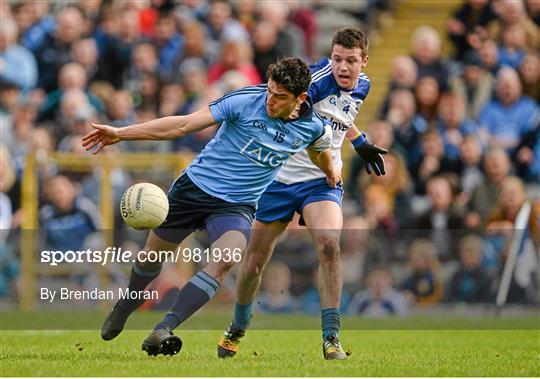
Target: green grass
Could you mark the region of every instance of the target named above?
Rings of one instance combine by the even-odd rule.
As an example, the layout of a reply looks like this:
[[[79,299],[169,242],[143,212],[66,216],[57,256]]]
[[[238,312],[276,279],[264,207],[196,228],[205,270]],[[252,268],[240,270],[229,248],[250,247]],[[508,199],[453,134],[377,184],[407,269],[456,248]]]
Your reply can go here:
[[[216,343],[223,330],[177,330],[184,343],[182,351],[174,357],[148,357],[139,346],[149,331],[126,331],[113,341],[101,341],[98,330],[64,330],[60,331],[38,330],[4,330],[9,313],[2,313],[1,362],[1,376],[540,376],[540,337],[537,320],[525,319],[521,320],[522,330],[472,330],[470,323],[459,319],[446,319],[456,328],[452,330],[418,330],[436,321],[430,318],[407,320],[364,320],[363,330],[346,329],[356,325],[350,320],[345,320],[341,337],[344,347],[352,353],[347,361],[327,362],[322,359],[319,330],[250,330],[241,345],[241,350],[235,358],[227,360],[216,359]],[[312,325],[317,318],[302,316],[256,316],[264,323],[266,319],[280,319],[283,324]],[[161,315],[149,313],[141,317],[147,322]],[[500,320],[497,322],[507,322],[519,324],[519,319]],[[370,323],[378,326],[378,330],[366,330]],[[492,319],[483,324],[496,325]],[[129,326],[137,324],[131,320]]]

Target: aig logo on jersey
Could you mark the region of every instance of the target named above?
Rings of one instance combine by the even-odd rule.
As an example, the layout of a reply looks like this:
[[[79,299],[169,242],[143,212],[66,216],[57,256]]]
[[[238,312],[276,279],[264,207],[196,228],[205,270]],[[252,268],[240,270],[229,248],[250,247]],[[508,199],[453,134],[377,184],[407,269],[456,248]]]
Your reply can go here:
[[[274,168],[282,166],[285,161],[288,157],[287,155],[277,153],[261,144],[261,143],[252,138],[241,148],[240,153],[258,165],[264,167],[270,167]]]

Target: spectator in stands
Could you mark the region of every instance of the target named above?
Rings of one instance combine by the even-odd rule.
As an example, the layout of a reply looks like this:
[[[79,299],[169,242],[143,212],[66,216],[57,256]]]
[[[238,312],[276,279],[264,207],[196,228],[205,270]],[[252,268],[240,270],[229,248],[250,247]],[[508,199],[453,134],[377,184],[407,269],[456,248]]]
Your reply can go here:
[[[87,78],[85,68],[77,63],[68,63],[60,69],[58,80],[58,89],[50,92],[48,94],[40,108],[38,119],[41,122],[51,120],[60,121],[61,113],[61,104],[66,93],[71,90],[84,92],[86,98],[86,102],[92,106],[96,110],[100,112],[104,111],[104,106],[100,99],[87,89]]]
[[[497,42],[502,42],[503,37],[503,33],[505,29],[514,25],[520,25],[525,29],[526,39],[526,46],[530,49],[538,49],[540,41],[540,33],[537,25],[528,17],[523,0],[501,0],[494,3],[495,11],[497,15],[497,19],[493,20],[487,25],[487,29],[489,38],[493,39]]]
[[[352,316],[356,315],[360,315],[368,317],[405,316],[408,312],[409,302],[404,295],[394,288],[392,284],[393,280],[391,273],[385,268],[380,267],[373,270],[368,274],[366,281],[367,289],[359,291],[352,299],[347,313]]]
[[[538,105],[531,98],[522,95],[522,88],[520,80],[516,72],[512,68],[505,67],[500,70],[497,77],[495,97],[484,107],[479,116],[479,122],[481,129],[482,136],[487,144],[498,144],[509,150],[515,148],[524,134],[531,130],[538,124],[540,116]]]
[[[19,276],[19,264],[12,248],[7,241],[10,231],[13,226],[13,211],[11,199],[8,195],[16,180],[15,171],[11,155],[6,147],[0,143],[0,299],[4,298],[12,294],[14,281]]]
[[[463,212],[453,205],[454,197],[452,187],[450,182],[446,177],[440,176],[436,176],[429,179],[426,186],[426,191],[430,201],[431,207],[429,210],[418,216],[415,221],[415,227],[421,235],[428,235],[436,248],[437,256],[441,259],[446,261],[455,258],[455,245],[456,237],[464,227],[463,220]]]
[[[502,41],[498,46],[499,62],[501,66],[508,66],[516,70],[517,70],[524,60],[526,53],[526,40],[525,31],[522,25],[517,24],[506,27],[503,31],[502,36]]]
[[[209,84],[212,84],[216,82],[226,73],[233,70],[236,70],[246,78],[249,85],[261,84],[261,78],[258,73],[256,68],[251,61],[252,52],[250,50],[250,45],[244,42],[238,41],[227,41],[222,44],[221,54],[218,61],[209,68],[207,75]]]
[[[491,264],[500,270],[509,253],[512,239],[515,229],[526,227],[526,239],[520,246],[520,253],[517,258],[515,275],[513,276],[508,295],[508,302],[529,302],[532,298],[528,293],[527,289],[531,283],[531,273],[537,270],[537,247],[540,242],[540,229],[539,225],[540,215],[539,206],[533,206],[525,225],[516,225],[517,217],[523,206],[528,200],[523,181],[516,177],[507,177],[502,184],[500,195],[486,222],[485,234],[488,242],[495,247],[496,255],[490,258],[496,260]]]
[[[155,46],[147,42],[143,42],[134,47],[131,64],[126,73],[125,82],[125,88],[131,91],[137,91],[139,88],[143,79],[144,75],[148,73],[157,74],[159,67],[158,54]]]
[[[30,51],[17,43],[17,25],[12,19],[2,19],[0,26],[0,80],[10,82],[18,86],[22,91],[26,92],[34,88],[37,82],[37,66],[34,57]]]
[[[443,284],[440,278],[441,265],[436,256],[436,249],[432,242],[426,239],[417,239],[412,241],[408,249],[410,276],[406,278],[401,287],[404,292],[404,294],[411,303],[416,303],[420,305],[426,305],[435,304],[441,301],[443,294]]]
[[[515,176],[506,177],[501,186],[500,194],[486,221],[486,233],[499,233],[499,232],[512,234],[518,212],[526,201],[528,200],[523,181]],[[529,224],[529,232],[534,239],[538,239],[538,221],[534,217],[530,217]]]
[[[459,186],[461,191],[456,199],[458,206],[466,206],[470,200],[475,189],[479,185],[485,180],[481,165],[483,156],[482,151],[482,147],[479,138],[476,134],[469,134],[464,136],[459,148],[459,155],[461,164],[460,181]]]
[[[420,140],[421,144],[420,155],[416,160],[413,160],[410,166],[411,174],[415,182],[415,193],[420,194],[425,193],[425,187],[428,180],[432,177],[443,173],[458,174],[460,169],[460,164],[458,158],[450,158],[446,153],[442,137],[437,129],[430,129],[421,135]]]
[[[449,159],[459,159],[459,150],[465,136],[469,134],[477,134],[477,128],[474,122],[470,119],[466,117],[465,102],[460,96],[454,93],[446,93],[441,96],[438,106],[437,118],[436,125],[443,141],[445,154]]]
[[[302,31],[295,25],[289,22],[289,11],[288,4],[284,2],[260,2],[258,11],[262,21],[268,22],[274,26],[277,31],[277,44],[282,52],[286,56],[292,56],[305,57],[305,45],[302,39]]]
[[[98,79],[98,69],[99,71],[98,62],[99,54],[95,40],[92,38],[83,38],[73,43],[73,61],[81,65],[84,69],[86,73],[86,82],[89,84],[93,82]]]
[[[536,127],[523,136],[516,150],[515,159],[517,166],[517,171],[520,177],[524,179],[527,182],[539,184],[540,182],[540,123],[538,123]]]
[[[176,115],[182,106],[185,100],[185,96],[183,87],[181,85],[174,83],[164,84],[161,88],[160,93],[159,108],[158,113],[159,117],[162,117]]]
[[[421,116],[416,113],[416,107],[413,94],[407,90],[396,90],[391,94],[389,110],[386,121],[388,121],[394,130],[394,140],[405,148],[407,152],[406,160],[408,164],[419,156],[420,152],[420,141],[419,136],[426,131],[428,126],[426,120]]]
[[[114,126],[126,126],[132,124],[136,122],[136,115],[134,107],[133,100],[132,96],[130,92],[126,90],[119,90],[114,93],[108,100],[107,104],[108,116],[110,120],[110,124]]]
[[[156,113],[158,108],[159,102],[159,95],[162,83],[163,83],[158,73],[150,72],[144,72],[141,77],[140,81],[138,82],[138,86],[134,92],[134,95],[138,100],[135,107],[139,110],[147,110]]]
[[[26,0],[14,4],[12,8],[14,17],[18,25],[21,45],[33,52],[41,45],[47,34],[52,33],[56,27],[54,18],[49,15],[49,2],[45,1]]]
[[[160,16],[156,22],[155,27],[154,45],[158,48],[159,71],[161,76],[164,78],[172,78],[175,72],[177,63],[178,63],[181,57],[184,41],[182,35],[177,30],[175,18],[172,14],[165,14]]]
[[[57,77],[61,67],[71,60],[72,46],[81,36],[83,32],[84,20],[80,10],[75,7],[69,6],[61,9],[56,16],[56,30],[46,35],[40,46],[36,48],[35,53],[39,71],[38,82],[38,86],[48,92],[57,89],[58,83]]]
[[[88,199],[83,197],[77,196],[77,191],[73,183],[66,176],[56,176],[50,178],[45,181],[44,186],[46,197],[50,203],[43,206],[40,210],[40,224],[45,234],[45,247],[50,250],[57,251],[65,251],[70,250],[74,251],[81,250],[84,245],[85,239],[91,234],[99,230],[100,224],[98,213],[93,203]]]
[[[383,185],[376,183],[371,183],[364,189],[363,194],[364,203],[362,216],[368,220],[370,229],[377,230],[379,234],[387,241],[388,253],[391,256],[396,255],[396,240],[398,237],[398,224],[394,214],[392,199],[385,191]]]
[[[431,76],[435,77],[439,85],[440,91],[446,91],[448,88],[449,71],[446,65],[441,59],[440,55],[441,43],[440,36],[436,30],[429,26],[421,26],[413,31],[412,50],[412,56],[418,67],[418,78],[421,78],[425,76]]]
[[[253,62],[260,76],[265,83],[267,80],[266,73],[270,65],[284,55],[279,45],[277,45],[277,29],[272,23],[262,21],[256,25],[253,31],[252,38],[252,42],[254,53]]]
[[[283,262],[275,261],[267,265],[262,281],[262,290],[257,302],[257,308],[261,311],[269,313],[289,313],[294,311],[296,307],[296,301],[290,292],[291,278],[291,270]]]
[[[292,24],[297,26],[302,31],[304,42],[306,58],[311,61],[315,61],[316,59],[314,48],[315,48],[315,39],[317,38],[318,28],[315,12],[310,8],[304,5],[306,4],[298,0],[288,2],[290,9],[289,19]]]
[[[473,229],[479,228],[485,221],[493,205],[497,201],[503,181],[508,177],[511,167],[511,163],[508,155],[505,150],[499,147],[492,147],[486,154],[484,162],[484,170],[486,177],[473,191],[469,205],[469,212],[466,217],[465,221],[468,228]]]
[[[104,25],[105,19],[96,29],[94,35],[98,48],[99,56],[98,70],[100,79],[112,84],[114,88],[119,89],[125,85],[125,80],[129,78],[128,72],[135,47],[141,42],[140,27],[138,13],[134,10],[120,8],[118,9],[112,9],[111,23],[118,26],[118,30],[113,32],[109,28]]]
[[[252,34],[253,30],[257,23],[257,0],[247,0],[247,1],[234,2],[234,10],[235,18],[238,20],[248,33]]]
[[[530,18],[537,26],[540,25],[540,4],[538,1],[534,0],[525,0],[527,12]]]
[[[532,98],[537,102],[540,102],[540,57],[538,54],[530,53],[525,56],[525,57],[519,69],[519,73],[523,88],[523,94]]]
[[[459,265],[457,269],[453,274],[448,289],[447,300],[451,302],[486,303],[490,301],[490,290],[491,284],[490,279],[482,266],[482,256],[483,242],[481,238],[475,235],[469,235],[460,240],[458,249],[459,261]]]
[[[417,113],[419,114],[430,124],[434,122],[436,116],[440,93],[439,86],[437,80],[432,76],[427,75],[419,79],[419,80],[415,88],[415,95],[417,106]]]
[[[454,76],[452,80],[452,90],[464,101],[466,108],[466,116],[476,121],[481,110],[491,97],[494,85],[494,78],[484,67],[479,55],[474,51],[469,51],[464,58],[464,64],[463,73],[458,76]]]
[[[390,83],[387,96],[385,96],[379,115],[382,118],[386,118],[388,110],[390,97],[392,92],[398,89],[403,89],[411,91],[414,91],[417,82],[418,70],[415,61],[409,56],[402,55],[393,59],[391,72]]]
[[[479,40],[484,32],[483,30],[489,22],[493,20],[495,16],[492,10],[489,0],[467,0],[454,14],[452,18],[448,21],[447,29],[450,39],[454,45],[455,49],[455,59],[461,61],[470,50],[478,47]]]
[[[187,21],[182,28],[182,34],[184,38],[184,42],[182,54],[178,67],[178,72],[183,71],[183,61],[196,59],[202,62],[207,67],[209,63],[208,58],[209,53],[205,33],[204,25],[196,21]]]
[[[2,130],[2,141],[11,153],[16,162],[19,158],[22,160],[29,150],[30,135],[34,125],[37,113],[37,109],[34,105],[26,102],[19,102],[13,110],[12,119],[13,125],[7,130]]]
[[[497,45],[494,40],[488,39],[483,42],[480,46],[477,51],[480,57],[483,66],[487,71],[493,75],[497,75],[500,65]]]
[[[394,216],[400,229],[409,226],[412,217],[411,200],[413,193],[413,189],[410,176],[407,169],[406,164],[402,156],[394,153],[390,153],[385,156],[385,164],[386,174],[378,177],[371,176],[362,172],[359,183],[360,188],[365,188],[369,183],[373,183],[381,185],[383,190],[389,197]]]
[[[225,41],[249,41],[249,35],[242,25],[232,17],[232,6],[226,1],[222,0],[213,1],[209,6],[207,15],[205,19],[207,25],[208,47],[208,52],[210,55],[210,63],[215,62],[221,49],[221,43]]]

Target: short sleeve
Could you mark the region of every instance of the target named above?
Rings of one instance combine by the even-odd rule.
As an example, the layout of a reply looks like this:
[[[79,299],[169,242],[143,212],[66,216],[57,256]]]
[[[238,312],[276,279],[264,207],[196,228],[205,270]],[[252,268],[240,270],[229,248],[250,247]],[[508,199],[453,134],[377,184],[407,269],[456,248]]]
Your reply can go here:
[[[220,124],[225,120],[233,121],[238,119],[247,102],[249,101],[245,101],[248,94],[240,91],[234,91],[225,95],[219,99],[213,102],[209,103],[209,107],[212,114],[217,123]]]
[[[332,143],[332,130],[329,124],[322,123],[322,128],[320,133],[315,139],[309,146],[315,149],[316,151],[321,152],[331,147]]]

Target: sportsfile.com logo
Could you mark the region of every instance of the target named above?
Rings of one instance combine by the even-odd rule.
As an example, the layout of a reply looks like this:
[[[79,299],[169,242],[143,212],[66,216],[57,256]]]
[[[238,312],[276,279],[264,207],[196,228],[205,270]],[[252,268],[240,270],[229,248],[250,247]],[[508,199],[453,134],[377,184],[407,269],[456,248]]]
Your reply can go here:
[[[279,154],[272,150],[262,145],[259,141],[255,140],[255,138],[251,138],[242,148],[239,152],[255,163],[260,166],[265,167],[274,167],[272,168],[280,167],[288,157],[289,155]]]

